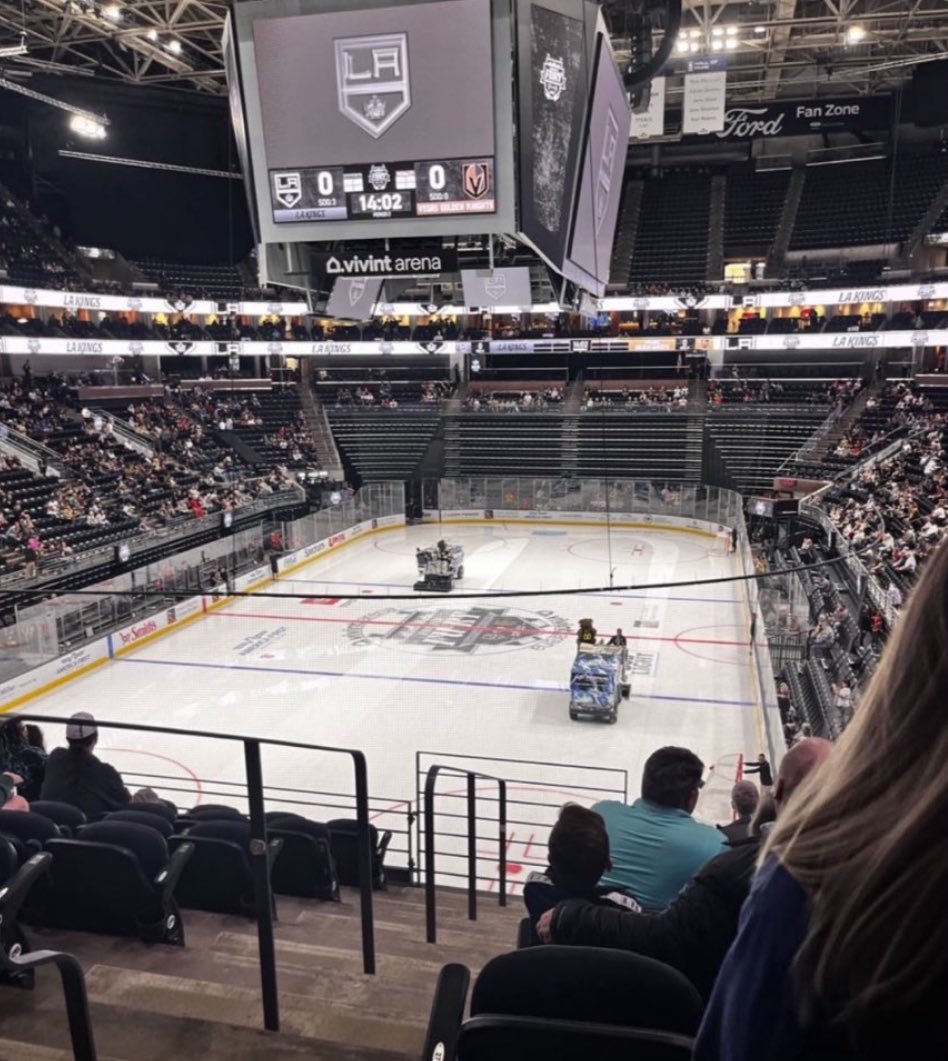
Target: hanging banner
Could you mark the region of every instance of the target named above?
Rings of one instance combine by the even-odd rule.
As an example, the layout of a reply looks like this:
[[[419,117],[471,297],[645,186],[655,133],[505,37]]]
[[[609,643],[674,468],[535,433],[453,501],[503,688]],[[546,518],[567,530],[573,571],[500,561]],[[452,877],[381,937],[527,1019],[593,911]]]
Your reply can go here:
[[[726,67],[723,59],[689,60],[684,81],[684,106],[682,124],[682,133],[705,135],[722,131],[725,127]]]
[[[649,103],[647,109],[639,113],[632,112],[630,130],[630,139],[647,139],[661,137],[664,133],[665,95],[666,83],[665,77],[657,77],[651,82]]]
[[[360,277],[337,277],[334,282],[332,291],[326,306],[326,315],[333,319],[362,321],[371,319],[374,306],[379,296],[382,286],[382,279]]]

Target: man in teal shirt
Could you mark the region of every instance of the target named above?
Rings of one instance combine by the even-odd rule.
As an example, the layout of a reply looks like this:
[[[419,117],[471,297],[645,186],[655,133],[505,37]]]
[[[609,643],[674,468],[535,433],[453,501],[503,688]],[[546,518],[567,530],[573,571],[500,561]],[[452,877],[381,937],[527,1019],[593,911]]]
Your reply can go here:
[[[592,807],[604,819],[609,838],[612,867],[602,878],[602,883],[621,887],[633,895],[647,912],[663,910],[705,862],[719,854],[726,845],[726,837],[716,828],[696,822],[692,817],[702,785],[703,762],[689,749],[669,746],[657,750],[647,760],[643,771],[641,797],[631,805],[603,800]]]

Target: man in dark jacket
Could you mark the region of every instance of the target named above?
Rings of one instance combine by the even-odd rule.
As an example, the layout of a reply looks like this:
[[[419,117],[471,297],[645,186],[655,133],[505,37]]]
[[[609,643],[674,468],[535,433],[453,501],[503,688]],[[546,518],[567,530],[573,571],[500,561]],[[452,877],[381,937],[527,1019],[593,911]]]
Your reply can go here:
[[[669,907],[657,914],[643,914],[573,899],[562,902],[542,916],[537,925],[537,935],[545,942],[626,949],[669,964],[687,976],[704,998],[708,998],[725,955],[736,934],[739,914],[755,871],[762,837],[756,836],[714,858],[701,867]],[[781,761],[774,797],[777,814],[805,777],[827,757],[833,745],[826,741],[813,738],[799,742]]]
[[[132,799],[117,769],[99,760],[93,753],[98,739],[98,732],[93,716],[87,712],[78,712],[71,717],[66,729],[67,747],[54,749],[48,759],[40,796],[42,800],[60,801],[79,808],[91,820],[111,811],[126,807]]]

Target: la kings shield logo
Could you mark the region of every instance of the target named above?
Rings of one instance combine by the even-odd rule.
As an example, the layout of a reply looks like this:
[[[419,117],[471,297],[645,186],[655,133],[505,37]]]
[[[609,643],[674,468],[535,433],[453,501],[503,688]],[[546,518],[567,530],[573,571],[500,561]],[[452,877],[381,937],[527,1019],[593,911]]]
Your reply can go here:
[[[341,114],[375,139],[380,137],[411,107],[411,94],[408,55],[408,38],[405,32],[338,39],[334,42],[338,105]]]

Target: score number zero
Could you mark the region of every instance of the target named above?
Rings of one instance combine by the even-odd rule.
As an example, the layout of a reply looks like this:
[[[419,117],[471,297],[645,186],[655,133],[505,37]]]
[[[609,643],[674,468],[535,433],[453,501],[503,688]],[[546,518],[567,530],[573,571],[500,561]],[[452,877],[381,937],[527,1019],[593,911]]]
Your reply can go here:
[[[318,199],[317,205],[322,207],[333,206],[336,202],[335,183],[332,172],[327,170],[317,171],[316,180]],[[430,199],[435,200],[448,198],[448,193],[444,191],[446,184],[446,173],[443,165],[439,163],[433,163],[428,166],[428,183],[431,194]]]

